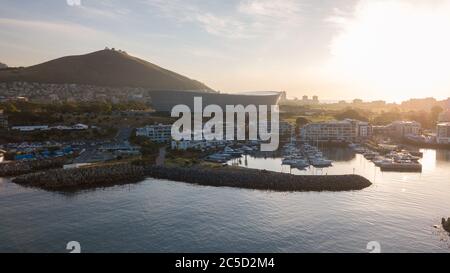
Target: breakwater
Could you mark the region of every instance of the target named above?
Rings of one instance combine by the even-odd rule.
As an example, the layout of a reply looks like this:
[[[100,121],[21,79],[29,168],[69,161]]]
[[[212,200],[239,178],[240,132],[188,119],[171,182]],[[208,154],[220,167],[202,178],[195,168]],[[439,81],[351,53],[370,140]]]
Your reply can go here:
[[[62,168],[65,163],[67,159],[65,158],[59,158],[55,159],[42,160],[22,161],[15,161],[3,163],[0,163],[0,177],[4,177],[20,175],[34,172],[49,169],[58,168]]]
[[[360,190],[370,186],[371,182],[362,176],[354,175],[301,176],[275,172],[227,167],[221,168],[214,168],[196,167],[190,168],[155,166],[141,166],[124,163],[93,166],[65,170],[59,169],[24,175],[15,178],[13,182],[23,185],[39,187],[50,190],[59,190],[92,187],[99,187],[117,184],[132,183],[141,181],[146,177],[150,177],[207,186],[244,188],[249,189],[280,191],[345,191]]]
[[[146,169],[146,174],[151,177],[208,186],[231,187],[253,189],[279,191],[343,191],[360,190],[370,186],[371,182],[362,176],[354,175],[335,175],[317,176],[295,175],[283,173],[260,170],[239,168],[219,168],[215,169],[199,168],[178,168],[170,167],[154,166]]]
[[[42,172],[33,173],[19,176],[12,181],[20,185],[37,187],[49,190],[72,190],[113,185],[119,184],[139,182],[145,178],[144,170],[142,167],[123,163],[121,164],[115,164],[101,165],[77,168],[78,169],[54,169]]]

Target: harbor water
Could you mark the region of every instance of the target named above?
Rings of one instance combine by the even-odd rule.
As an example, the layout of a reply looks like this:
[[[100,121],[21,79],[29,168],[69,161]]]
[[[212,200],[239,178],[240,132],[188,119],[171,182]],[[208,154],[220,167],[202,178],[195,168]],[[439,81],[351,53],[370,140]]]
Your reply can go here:
[[[361,174],[374,184],[365,190],[351,192],[275,192],[230,188],[207,187],[163,180],[147,179],[139,183],[65,194],[24,187],[11,183],[8,179],[0,178],[0,252],[68,252],[65,245],[70,241],[80,242],[82,252],[370,252],[365,248],[369,242],[375,241],[380,244],[382,252],[450,252],[450,242],[448,234],[440,227],[441,217],[450,217],[450,150],[423,150],[422,173],[382,172],[362,156],[343,148],[323,149],[324,156],[334,161],[332,167],[321,169],[311,168],[301,171],[281,165],[281,158],[243,156],[228,163],[245,167],[310,175]]]

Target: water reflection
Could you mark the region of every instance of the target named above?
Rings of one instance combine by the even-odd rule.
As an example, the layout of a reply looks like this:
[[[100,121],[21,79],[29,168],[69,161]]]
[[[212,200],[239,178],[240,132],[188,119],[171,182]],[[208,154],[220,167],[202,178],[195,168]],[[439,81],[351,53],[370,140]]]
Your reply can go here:
[[[450,150],[437,150],[436,153],[436,160],[440,163],[445,163],[445,161],[450,162]]]
[[[262,169],[280,172],[309,175],[334,174],[357,174],[365,176],[371,179],[376,179],[377,174],[381,174],[381,171],[370,161],[366,159],[360,154],[355,154],[351,149],[339,148],[323,148],[322,151],[326,157],[334,161],[332,167],[326,168],[316,168],[311,166],[303,170],[299,170],[286,165],[282,165],[282,153],[266,153],[254,155],[245,155],[239,158],[228,161],[229,165],[258,169]],[[423,157],[420,161],[423,166],[423,172],[432,172],[439,168],[450,168],[450,150],[442,150],[422,149]]]
[[[323,151],[327,157],[334,160],[333,167],[324,169],[311,168],[301,171],[282,165],[280,156],[264,154],[257,157],[246,156],[234,162],[240,166],[309,175],[355,173],[365,176],[374,183],[371,187],[356,192],[290,193],[199,186],[163,180],[149,179],[140,183],[82,192],[76,195],[62,195],[19,186],[5,179],[0,179],[0,252],[13,251],[64,252],[67,241],[76,240],[81,242],[86,252],[256,252],[365,252],[368,241],[377,241],[381,243],[383,252],[449,252],[448,234],[433,225],[439,225],[442,217],[450,217],[450,164],[447,151],[423,150],[423,173],[384,173],[363,157],[338,148]]]
[[[323,152],[326,157],[334,161],[349,161],[353,160],[356,156],[356,154],[352,151],[350,149],[338,148],[327,148],[329,149],[324,149]]]

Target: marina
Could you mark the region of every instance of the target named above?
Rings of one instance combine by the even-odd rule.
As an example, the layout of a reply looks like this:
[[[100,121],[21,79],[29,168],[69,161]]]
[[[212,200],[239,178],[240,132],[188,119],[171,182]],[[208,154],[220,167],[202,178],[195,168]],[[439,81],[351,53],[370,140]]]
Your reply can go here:
[[[292,172],[294,169],[302,174],[306,171],[311,170],[318,174],[328,173],[326,170],[333,167],[333,160],[328,159],[318,147],[306,143],[302,144],[294,142],[289,142],[284,145],[280,154],[273,154],[268,157],[279,159],[271,170],[276,169],[280,166],[284,169],[288,165],[288,172]],[[423,155],[421,152],[412,152],[404,150],[396,151],[392,151],[383,155],[377,152],[356,144],[350,144],[348,148],[343,148],[347,153],[361,157],[372,164],[382,172],[422,172],[422,164],[420,161]],[[245,166],[242,162],[248,162],[249,158],[249,154],[251,159],[254,153],[244,153],[239,148],[234,153],[226,152],[214,154],[209,157],[211,161],[223,163],[227,162],[228,165]],[[263,156],[267,157],[267,153]]]
[[[391,151],[382,155],[378,152],[369,149],[355,144],[350,144],[349,147],[351,149],[356,153],[362,154],[367,160],[369,160],[375,164],[375,166],[380,167],[381,171],[416,172],[422,172],[422,165],[419,161],[423,155],[419,152],[412,152],[405,150],[395,151]]]
[[[283,150],[283,158],[282,163],[285,165],[289,165],[294,168],[301,170],[307,168],[312,165],[312,166],[320,168],[328,167],[332,166],[332,161],[324,157],[322,152],[316,147],[308,144],[297,145],[296,142],[291,142],[284,145]]]
[[[262,155],[257,154],[245,155],[229,159],[226,164],[230,165],[250,168],[261,169],[303,175],[313,175],[350,174],[365,174],[359,167],[353,168],[342,163],[342,159],[348,160],[353,159],[357,159],[363,163],[364,167],[370,166],[371,174],[381,175],[384,173],[422,173],[424,168],[423,164],[425,161],[424,157],[413,156],[408,151],[392,152],[388,153],[383,156],[371,151],[366,148],[362,148],[360,152],[356,152],[360,147],[339,148],[325,147],[320,151],[315,147],[307,144],[305,150],[305,145],[299,144],[287,144],[283,147],[289,152],[284,151],[280,154]],[[312,164],[309,158],[325,160],[327,164]],[[317,155],[314,157],[310,157],[303,155],[307,153]],[[304,166],[296,166],[295,163],[304,163]],[[365,176],[372,180],[373,176]],[[367,154],[373,154],[373,156],[367,156]],[[302,152],[306,150],[310,152]]]

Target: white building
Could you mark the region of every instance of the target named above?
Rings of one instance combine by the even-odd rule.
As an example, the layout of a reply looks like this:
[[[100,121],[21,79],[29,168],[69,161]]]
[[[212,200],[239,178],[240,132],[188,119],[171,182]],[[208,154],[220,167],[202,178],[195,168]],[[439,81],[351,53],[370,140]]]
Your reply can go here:
[[[438,144],[450,144],[450,122],[445,122],[441,123],[438,123],[437,125],[437,129],[436,140]]]
[[[189,149],[200,150],[206,150],[216,148],[222,148],[232,143],[234,141],[220,140],[208,140],[210,141],[202,140],[179,140],[181,141],[172,140],[171,143],[171,149],[176,150],[185,150]]]
[[[371,136],[371,126],[366,122],[357,121],[357,120],[346,119],[341,121],[332,121],[317,123],[311,123],[304,126],[301,130],[301,139],[304,141],[344,141],[349,142],[358,141],[367,138]]]
[[[164,142],[169,142],[171,139],[171,131],[172,125],[164,125],[161,124],[157,125],[150,125],[145,127],[139,128],[136,129],[136,136],[141,136],[149,138],[152,141],[161,143]]]
[[[15,126],[10,129],[15,130],[17,130],[22,132],[26,132],[37,131],[49,130],[49,126],[45,125],[40,125],[42,126]]]

